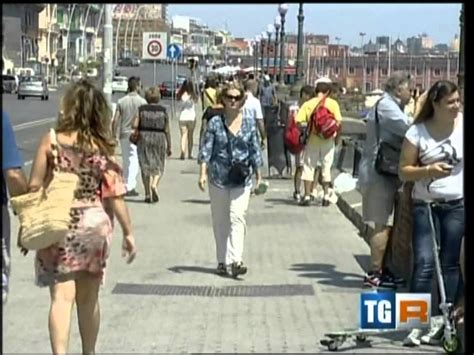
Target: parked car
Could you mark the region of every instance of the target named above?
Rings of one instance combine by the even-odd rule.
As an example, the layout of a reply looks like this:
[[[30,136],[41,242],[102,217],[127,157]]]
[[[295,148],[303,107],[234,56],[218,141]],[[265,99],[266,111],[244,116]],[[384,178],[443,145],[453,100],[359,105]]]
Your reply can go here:
[[[174,83],[174,86],[172,81],[163,81],[159,88],[161,96],[164,97],[172,97],[172,93],[174,89],[175,95],[176,95],[178,91],[180,86],[178,83]]]
[[[130,57],[126,58],[120,58],[118,62],[119,66],[139,66],[140,64],[140,59],[136,57]]]
[[[19,77],[16,75],[2,75],[2,92],[17,93],[17,92],[19,85]]]
[[[39,76],[27,76],[20,78],[20,82],[18,90],[18,99],[21,100],[25,99],[25,97],[39,97],[43,100],[49,100],[49,91],[47,81],[43,77]]]
[[[132,66],[140,66],[141,62],[141,60],[137,57],[132,57]]]
[[[128,78],[124,76],[116,76],[113,78],[112,85],[112,93],[118,92],[122,92],[126,93],[128,90]]]

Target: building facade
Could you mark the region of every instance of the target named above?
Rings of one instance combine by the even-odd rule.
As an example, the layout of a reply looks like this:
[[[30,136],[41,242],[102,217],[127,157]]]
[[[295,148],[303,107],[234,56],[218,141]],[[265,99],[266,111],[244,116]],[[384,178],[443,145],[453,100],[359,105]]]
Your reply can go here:
[[[39,13],[44,9],[45,4],[13,4],[2,4],[2,19],[3,35],[4,41],[2,54],[5,60],[11,63],[15,67],[24,67],[39,63],[39,48],[38,44],[39,26]]]

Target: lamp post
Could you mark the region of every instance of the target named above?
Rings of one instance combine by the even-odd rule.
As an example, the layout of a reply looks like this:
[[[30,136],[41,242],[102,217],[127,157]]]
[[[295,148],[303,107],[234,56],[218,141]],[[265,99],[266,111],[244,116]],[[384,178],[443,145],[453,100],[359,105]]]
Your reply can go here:
[[[266,34],[266,33],[264,30],[260,35],[261,56],[261,76],[263,80],[264,72],[264,50],[267,45],[265,43],[265,47],[264,45]]]
[[[268,42],[267,43],[267,63],[266,68],[267,74],[269,74],[270,58],[270,53],[271,37],[273,30],[273,25],[269,24],[267,27]]]
[[[68,73],[67,65],[68,57],[69,37],[70,27],[71,27],[74,11],[76,7],[76,4],[73,4],[70,12],[70,16],[68,26],[66,37],[66,43],[64,61],[64,73],[67,77]]]
[[[463,103],[464,101],[464,45],[465,41],[464,36],[464,3],[463,3],[461,8],[460,15],[460,36],[459,49],[458,68],[459,66],[458,75],[458,84],[459,90],[461,94],[461,99]]]
[[[362,64],[363,77],[362,88],[362,94],[365,94],[366,92],[366,73],[365,56],[363,47],[364,45],[364,38],[366,34],[367,33],[361,32],[359,34],[361,38],[361,46]]]
[[[99,15],[99,20],[98,20],[94,35],[93,47],[94,59],[95,61],[96,59],[96,42],[98,35],[99,30],[103,15],[105,7],[105,4],[103,4]],[[102,42],[102,46],[103,48],[103,44]]]
[[[54,4],[53,7],[52,11],[48,11],[49,15],[50,14],[48,30],[47,43],[47,48],[48,62],[46,66],[46,77],[48,81],[49,79],[49,66],[51,65],[52,61],[52,57],[50,41],[51,31],[54,19],[54,24],[58,23],[56,19],[57,15],[57,4]],[[46,6],[51,7],[51,3]]]
[[[273,80],[274,84],[277,80],[276,81],[277,75],[277,64],[278,50],[278,46],[279,42],[278,41],[279,31],[281,27],[281,19],[279,15],[278,14],[275,18],[274,24],[275,32],[275,42],[274,59],[273,63],[274,73]]]
[[[136,24],[139,14],[142,9],[146,7],[146,5],[142,5],[140,6],[139,6],[136,12],[134,21],[132,27],[131,37],[130,42],[130,47],[131,53],[133,56],[133,44],[135,29]]]
[[[89,4],[86,11],[85,18],[83,23],[82,42],[82,51],[81,49],[83,59],[85,59],[86,47],[86,41],[85,32],[87,24],[87,21],[91,5]]]
[[[117,26],[115,38],[115,55],[114,62],[116,66],[118,63],[118,39],[121,21],[125,8],[126,4],[121,4],[121,11],[117,22]]]
[[[298,96],[302,86],[304,85],[303,76],[303,71],[304,67],[303,60],[303,49],[304,45],[303,30],[304,18],[303,7],[303,3],[299,3],[299,9],[297,18],[298,22],[297,47],[296,73],[296,81],[292,88],[292,93],[291,91],[292,96]]]
[[[285,16],[288,10],[289,6],[288,4],[284,3],[283,3],[279,5],[278,9],[281,19],[281,23],[280,44],[280,57],[279,78],[279,86],[281,89],[285,86],[284,81],[283,69],[284,61],[284,52],[285,34],[284,30],[285,20]]]

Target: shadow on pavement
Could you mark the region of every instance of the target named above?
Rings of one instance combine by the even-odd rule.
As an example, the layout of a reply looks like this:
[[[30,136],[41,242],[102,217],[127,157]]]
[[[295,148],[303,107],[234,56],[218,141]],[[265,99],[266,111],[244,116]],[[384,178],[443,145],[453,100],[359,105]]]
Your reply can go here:
[[[186,203],[201,204],[205,205],[203,204],[210,204],[210,200],[206,199],[208,200],[191,199],[186,199],[188,200],[183,200],[180,202]]]
[[[204,273],[209,274],[216,274],[216,269],[214,268],[209,268],[197,266],[175,266],[167,269],[175,273],[192,272]]]
[[[278,205],[285,205],[298,206],[298,204],[291,198],[286,199],[280,198],[266,198],[265,201],[266,202],[272,203]]]
[[[307,263],[305,264],[295,264],[289,269],[293,271],[299,272],[301,277],[313,278],[320,279],[316,282],[320,284],[345,288],[355,288],[362,289],[363,285],[363,279],[364,275],[362,272],[358,274],[354,273],[346,273],[335,270],[335,265],[330,264],[312,263]]]

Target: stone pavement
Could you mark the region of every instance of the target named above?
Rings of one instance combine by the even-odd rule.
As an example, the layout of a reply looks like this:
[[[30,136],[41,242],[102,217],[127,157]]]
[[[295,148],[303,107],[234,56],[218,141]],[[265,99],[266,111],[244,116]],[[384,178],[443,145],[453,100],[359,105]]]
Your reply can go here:
[[[130,199],[128,205],[130,209],[139,252],[134,263],[127,266],[120,256],[121,230],[116,226],[105,285],[101,291],[101,310],[102,320],[97,349],[97,353],[245,353],[250,352],[281,353],[326,352],[326,348],[319,344],[325,332],[358,327],[358,303],[364,269],[368,262],[368,247],[355,228],[334,205],[327,208],[316,206],[304,208],[295,205],[291,199],[293,187],[291,180],[271,180],[267,195],[252,198],[248,214],[248,228],[244,256],[250,270],[241,281],[214,275],[216,264],[208,194],[197,188],[198,170],[195,160],[179,161],[177,122],[172,121],[173,157],[168,160],[160,191],[160,203],[155,205],[143,204],[142,197]],[[49,291],[34,286],[33,255],[23,256],[15,248],[12,253],[12,276],[9,302],[4,310],[3,327],[3,353],[49,353],[48,323]],[[340,348],[340,352],[412,352],[399,344],[404,334],[373,336],[370,343],[357,345],[350,341]],[[81,351],[76,315],[72,320],[70,352]],[[438,352],[440,348],[424,347],[413,351]],[[14,220],[13,231],[17,224]]]

